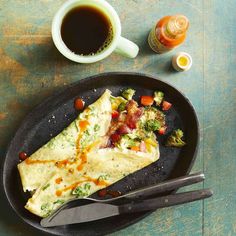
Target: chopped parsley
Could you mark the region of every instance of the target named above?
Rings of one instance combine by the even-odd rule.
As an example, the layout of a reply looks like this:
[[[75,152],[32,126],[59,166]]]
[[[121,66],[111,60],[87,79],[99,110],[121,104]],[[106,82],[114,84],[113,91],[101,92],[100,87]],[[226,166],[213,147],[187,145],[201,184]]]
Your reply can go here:
[[[83,186],[79,186],[75,188],[72,192],[72,195],[76,195],[76,197],[85,197],[89,195],[89,191],[91,187],[92,186],[88,183],[87,183]]]
[[[106,173],[105,175],[101,175],[98,177],[98,181],[107,180],[108,176]]]
[[[49,205],[50,207],[49,203],[46,203],[41,205],[41,209],[42,211],[46,211],[49,210]]]
[[[86,183],[84,186],[85,191],[86,190],[90,190],[91,186],[89,183]]]
[[[62,204],[66,201],[59,199],[56,201],[52,203],[54,204]]]
[[[49,187],[51,185],[49,183],[43,187],[42,188],[43,191]]]
[[[95,124],[94,129],[95,133],[96,132],[100,129],[100,126],[97,124]]]
[[[121,112],[125,110],[126,108],[126,104],[128,103],[124,102],[121,102],[118,107],[118,111]]]

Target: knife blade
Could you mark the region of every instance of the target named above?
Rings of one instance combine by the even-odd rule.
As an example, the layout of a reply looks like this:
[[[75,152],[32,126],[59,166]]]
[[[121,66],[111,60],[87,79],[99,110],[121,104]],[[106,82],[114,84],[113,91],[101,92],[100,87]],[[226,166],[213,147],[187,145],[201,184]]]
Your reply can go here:
[[[73,207],[68,209],[64,209],[56,214],[57,215],[53,215],[49,218],[45,218],[41,220],[40,224],[44,227],[48,227],[64,225],[71,224],[87,222],[105,218],[117,215],[119,215],[119,207],[115,205],[102,203],[93,203],[82,206]]]
[[[190,202],[210,197],[214,193],[209,189],[202,189],[204,190],[199,190],[181,193],[150,199],[138,201],[133,201],[127,204],[121,205],[116,205],[104,203],[93,203],[81,206],[78,206],[66,209],[63,209],[60,211],[47,218],[42,219],[40,223],[42,227],[50,227],[64,225],[93,221],[106,218],[117,215],[138,212],[148,211],[171,206]]]

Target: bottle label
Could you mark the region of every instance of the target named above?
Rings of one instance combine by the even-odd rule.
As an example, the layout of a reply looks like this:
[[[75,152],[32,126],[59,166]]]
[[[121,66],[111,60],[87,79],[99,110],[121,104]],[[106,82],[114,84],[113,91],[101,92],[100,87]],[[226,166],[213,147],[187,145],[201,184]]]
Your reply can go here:
[[[149,34],[148,39],[148,41],[149,45],[153,51],[154,51],[160,54],[163,53],[167,52],[173,49],[174,48],[169,48],[162,44],[158,39],[156,35],[156,27],[155,25]]]

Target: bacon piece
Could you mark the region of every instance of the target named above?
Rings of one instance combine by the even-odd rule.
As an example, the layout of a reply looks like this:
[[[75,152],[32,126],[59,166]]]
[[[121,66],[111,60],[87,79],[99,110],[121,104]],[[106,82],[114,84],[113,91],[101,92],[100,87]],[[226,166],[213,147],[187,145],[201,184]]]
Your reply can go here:
[[[131,133],[131,129],[125,124],[124,124],[120,126],[118,130],[118,133],[121,134],[126,134]]]
[[[113,144],[119,141],[121,136],[118,134],[115,133],[111,135],[111,140]]]
[[[143,108],[138,108],[138,104],[134,100],[130,100],[127,104],[126,109],[127,109],[126,124],[130,127],[128,128],[135,129],[137,124],[137,123],[139,119],[143,113]]]

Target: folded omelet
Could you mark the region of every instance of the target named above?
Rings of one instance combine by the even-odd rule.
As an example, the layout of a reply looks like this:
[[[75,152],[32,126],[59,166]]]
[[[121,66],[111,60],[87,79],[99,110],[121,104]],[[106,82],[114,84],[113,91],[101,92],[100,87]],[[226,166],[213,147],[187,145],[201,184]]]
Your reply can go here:
[[[17,165],[20,175],[24,191],[35,191],[31,198],[27,202],[25,207],[31,212],[41,217],[45,217],[55,210],[63,203],[74,198],[86,197],[101,189],[106,187],[120,180],[126,176],[158,160],[159,156],[159,147],[155,135],[151,132],[143,134],[142,129],[142,123],[145,119],[145,115],[142,116],[139,123],[135,129],[124,135],[116,145],[108,145],[108,135],[115,123],[111,120],[112,114],[112,110],[115,104],[123,101],[120,97],[116,98],[111,96],[111,92],[107,89],[102,96],[97,101],[86,108],[78,117],[78,118],[59,134],[52,139],[24,161]],[[145,150],[138,150],[129,146],[131,142],[134,146],[138,144],[146,143]]]
[[[108,130],[111,119],[111,111],[112,111],[110,99],[111,92],[107,89],[104,94],[94,103],[92,104],[79,115],[77,119],[73,122],[59,134],[39,149],[24,161],[17,165],[20,175],[24,191],[32,191],[37,189],[53,175],[57,171],[75,162],[78,157],[78,153],[90,145],[99,145],[100,138],[104,136]]]

